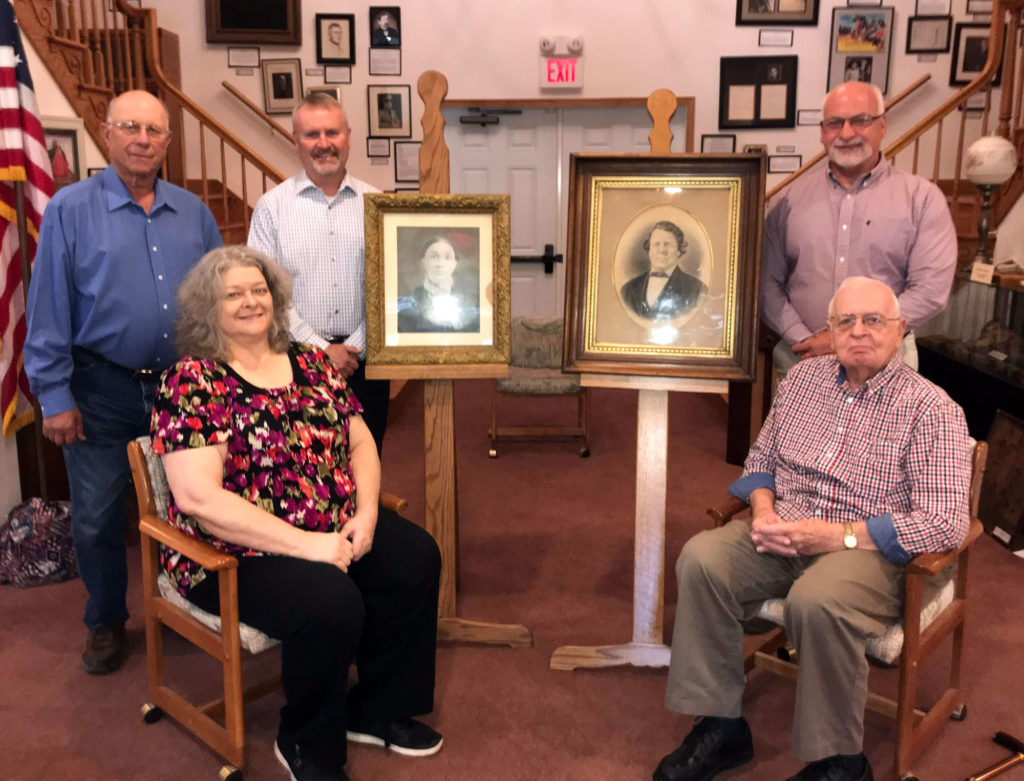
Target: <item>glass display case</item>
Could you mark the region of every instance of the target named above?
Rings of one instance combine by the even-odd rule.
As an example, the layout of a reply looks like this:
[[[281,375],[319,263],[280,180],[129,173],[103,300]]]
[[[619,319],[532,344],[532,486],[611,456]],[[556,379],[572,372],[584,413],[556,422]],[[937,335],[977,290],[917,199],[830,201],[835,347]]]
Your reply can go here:
[[[1019,418],[1024,418],[1024,274],[1002,274],[995,277],[991,285],[972,282],[960,276],[956,279],[946,310],[915,331],[919,353],[920,373],[945,389],[964,409],[972,436],[980,439],[987,437],[997,410],[1002,409]]]

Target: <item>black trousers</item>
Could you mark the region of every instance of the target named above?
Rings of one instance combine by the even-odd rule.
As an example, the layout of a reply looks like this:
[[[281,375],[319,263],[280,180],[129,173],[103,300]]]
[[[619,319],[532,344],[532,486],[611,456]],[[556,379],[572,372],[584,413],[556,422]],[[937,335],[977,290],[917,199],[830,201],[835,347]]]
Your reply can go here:
[[[390,382],[386,380],[368,380],[365,375],[365,362],[360,360],[357,368],[347,380],[347,384],[360,402],[364,409],[363,418],[368,427],[377,447],[379,457],[382,452],[382,446],[387,422],[390,394]]]
[[[438,589],[441,561],[437,545],[426,531],[391,511],[381,508],[371,552],[351,565],[347,574],[332,565],[282,556],[239,557],[238,576],[240,620],[282,641],[282,678],[286,704],[282,709],[279,736],[295,739],[305,755],[328,770],[343,768],[346,761],[346,726],[350,717],[361,720],[387,720],[424,714],[433,710]],[[208,612],[218,612],[217,575],[210,575],[190,591],[189,600]],[[347,694],[348,668],[355,659],[359,683]]]

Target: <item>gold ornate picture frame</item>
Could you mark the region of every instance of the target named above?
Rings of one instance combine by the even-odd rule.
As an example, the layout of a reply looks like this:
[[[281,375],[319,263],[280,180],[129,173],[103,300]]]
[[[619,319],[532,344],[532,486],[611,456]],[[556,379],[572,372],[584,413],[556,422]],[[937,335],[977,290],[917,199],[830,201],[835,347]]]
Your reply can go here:
[[[507,365],[509,358],[510,286],[510,198],[506,195],[444,195],[383,193],[365,195],[365,225],[367,360],[368,365],[417,366],[417,376],[451,376],[450,367],[461,364]],[[430,366],[444,367],[431,373]]]
[[[759,271],[764,207],[765,163],[762,155],[572,155],[570,168],[566,293],[565,365],[567,371],[705,379],[748,380],[754,379]]]

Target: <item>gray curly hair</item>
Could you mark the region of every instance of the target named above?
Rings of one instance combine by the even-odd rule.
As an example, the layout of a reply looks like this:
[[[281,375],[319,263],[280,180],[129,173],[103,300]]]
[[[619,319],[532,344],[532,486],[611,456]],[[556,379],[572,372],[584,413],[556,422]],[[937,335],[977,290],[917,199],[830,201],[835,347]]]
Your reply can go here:
[[[224,274],[232,267],[255,267],[262,273],[272,297],[274,312],[268,336],[271,348],[278,352],[286,351],[289,344],[289,312],[291,304],[292,280],[283,267],[265,254],[243,245],[233,245],[213,250],[204,255],[188,274],[177,291],[179,317],[176,326],[176,345],[180,355],[223,361],[230,360],[218,320],[218,312]]]

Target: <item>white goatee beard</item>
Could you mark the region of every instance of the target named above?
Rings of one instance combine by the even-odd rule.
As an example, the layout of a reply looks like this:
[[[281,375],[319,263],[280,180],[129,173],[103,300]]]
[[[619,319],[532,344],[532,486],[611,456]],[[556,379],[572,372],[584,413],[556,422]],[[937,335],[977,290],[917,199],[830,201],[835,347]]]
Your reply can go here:
[[[862,143],[858,145],[850,147],[839,147],[833,144],[829,149],[829,157],[832,162],[843,168],[851,168],[858,167],[875,157],[875,151],[866,143]]]

